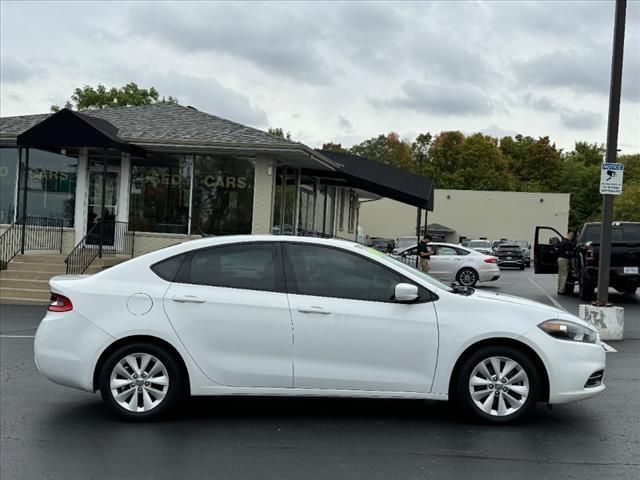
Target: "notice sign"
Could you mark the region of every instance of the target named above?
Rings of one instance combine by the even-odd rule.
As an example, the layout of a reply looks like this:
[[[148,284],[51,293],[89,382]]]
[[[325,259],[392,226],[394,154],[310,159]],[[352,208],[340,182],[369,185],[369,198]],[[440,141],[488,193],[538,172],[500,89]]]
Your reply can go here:
[[[622,192],[624,165],[620,163],[603,163],[601,169],[600,190],[600,194],[620,195]]]

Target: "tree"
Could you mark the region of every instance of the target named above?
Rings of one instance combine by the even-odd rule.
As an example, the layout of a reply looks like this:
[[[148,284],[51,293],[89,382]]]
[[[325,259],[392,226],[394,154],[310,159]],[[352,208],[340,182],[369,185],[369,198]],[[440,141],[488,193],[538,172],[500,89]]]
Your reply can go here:
[[[621,221],[640,221],[640,153],[633,155],[622,155],[618,157],[618,161],[624,164],[623,193],[615,198],[614,205],[615,219]]]
[[[433,136],[428,132],[419,134],[411,145],[411,150],[416,173],[423,175],[431,176],[434,173],[431,171],[429,154],[433,139]]]
[[[120,88],[114,88],[108,89],[102,84],[98,84],[96,88],[86,85],[81,88],[76,88],[70,98],[65,104],[65,108],[79,110],[131,106],[136,106],[158,104],[178,104],[178,100],[174,97],[161,97],[158,91],[153,87],[146,89],[140,89],[136,83],[131,82]],[[57,112],[62,108],[57,105],[51,105],[51,112]]]
[[[376,137],[373,137],[353,146],[349,150],[350,153],[374,160],[409,171],[413,171],[413,162],[410,145],[406,140],[400,139],[399,135],[393,131],[388,134],[381,134]]]
[[[516,189],[521,191],[538,192],[558,192],[561,185],[560,179],[563,167],[562,152],[556,148],[555,144],[551,143],[549,137],[541,137],[535,141],[532,137],[524,137],[518,134],[514,139],[510,137],[503,138],[500,143],[500,149],[504,155],[508,156],[512,172],[516,179]]]
[[[343,146],[339,143],[327,142],[322,145],[321,150],[323,150],[342,153],[348,153],[348,150],[342,147]]]
[[[464,189],[464,180],[462,172],[461,153],[462,145],[465,139],[465,135],[458,131],[446,131],[436,135],[429,150],[429,156],[431,172],[435,183],[436,188]]]
[[[289,131],[286,132],[286,135],[282,128],[277,127],[275,128],[270,127],[269,129],[268,127],[268,133],[275,136],[289,140],[291,140],[291,135]]]

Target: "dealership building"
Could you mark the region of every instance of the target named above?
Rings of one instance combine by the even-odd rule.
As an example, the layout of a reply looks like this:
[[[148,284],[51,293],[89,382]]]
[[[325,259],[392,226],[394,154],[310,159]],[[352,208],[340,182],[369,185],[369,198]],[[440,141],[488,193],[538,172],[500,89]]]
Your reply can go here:
[[[3,268],[12,262],[14,267],[2,272],[0,292],[5,299],[18,293],[9,272],[28,260],[27,255],[58,254],[65,272],[75,273],[87,272],[104,255],[135,256],[200,235],[265,234],[311,235],[357,240],[360,202],[385,197],[422,209],[433,209],[432,181],[361,157],[315,150],[298,143],[185,106],[159,104],[146,106],[77,111],[64,109],[56,113],[0,118],[0,261]]]

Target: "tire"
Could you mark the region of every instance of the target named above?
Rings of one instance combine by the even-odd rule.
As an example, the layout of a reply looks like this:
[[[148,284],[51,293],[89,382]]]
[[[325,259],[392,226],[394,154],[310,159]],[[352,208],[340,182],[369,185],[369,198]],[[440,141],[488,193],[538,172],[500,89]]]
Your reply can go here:
[[[593,284],[586,274],[581,273],[579,285],[579,295],[581,300],[586,301],[591,301],[593,298],[595,288]]]
[[[122,347],[113,352],[104,363],[100,373],[100,389],[103,400],[113,413],[127,421],[149,421],[158,419],[168,414],[185,395],[185,383],[178,360],[162,347],[146,343],[134,343]],[[113,395],[121,395],[118,399]],[[137,365],[137,371],[132,367]]]
[[[525,264],[523,264],[519,266],[519,268],[521,271],[525,270]]]
[[[637,287],[629,286],[630,287],[625,287],[622,291],[626,294],[632,295],[636,293]]]
[[[474,269],[470,268],[463,268],[457,273],[456,278],[457,282],[461,285],[469,287],[475,286],[479,279],[479,275]]]
[[[524,419],[533,411],[540,397],[541,391],[540,374],[530,356],[515,348],[508,346],[488,346],[479,349],[464,360],[457,372],[454,397],[459,406],[468,417],[487,423],[498,424],[505,424]],[[509,370],[505,370],[509,362],[516,362]],[[494,375],[494,365],[498,365],[498,374]]]
[[[531,261],[529,260],[526,265],[527,268],[530,268],[531,266]]]

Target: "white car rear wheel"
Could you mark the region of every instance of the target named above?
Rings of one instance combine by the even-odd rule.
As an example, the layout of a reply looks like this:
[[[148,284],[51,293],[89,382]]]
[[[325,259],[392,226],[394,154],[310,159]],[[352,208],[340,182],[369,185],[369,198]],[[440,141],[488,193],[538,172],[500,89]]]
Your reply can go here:
[[[478,281],[479,277],[477,272],[471,268],[463,268],[457,273],[456,279],[460,285],[469,287],[473,287]]]

